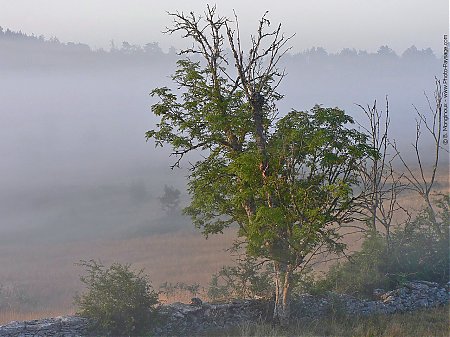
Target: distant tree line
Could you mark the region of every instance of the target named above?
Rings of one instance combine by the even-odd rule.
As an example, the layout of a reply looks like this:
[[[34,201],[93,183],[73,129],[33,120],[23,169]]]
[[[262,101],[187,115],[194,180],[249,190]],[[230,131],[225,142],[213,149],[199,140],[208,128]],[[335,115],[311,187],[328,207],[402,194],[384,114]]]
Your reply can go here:
[[[75,65],[104,65],[105,59],[110,62],[123,62],[138,65],[147,65],[154,62],[172,62],[178,58],[177,51],[173,46],[165,53],[157,42],[148,43],[142,46],[124,41],[118,44],[111,40],[109,51],[102,48],[92,49],[88,44],[71,42],[62,42],[56,37],[47,38],[42,35],[29,34],[0,27],[0,66],[6,66],[13,67],[50,65],[54,66]],[[375,53],[355,49],[345,48],[336,53],[330,53],[321,47],[313,47],[302,52],[286,54],[283,62],[310,66],[315,64],[344,66],[348,64],[354,66],[367,66],[368,63],[379,62],[383,64],[403,64],[407,65],[418,62],[422,63],[429,62],[438,64],[440,59],[431,48],[419,49],[413,45],[407,49],[400,55],[387,46],[381,46]]]

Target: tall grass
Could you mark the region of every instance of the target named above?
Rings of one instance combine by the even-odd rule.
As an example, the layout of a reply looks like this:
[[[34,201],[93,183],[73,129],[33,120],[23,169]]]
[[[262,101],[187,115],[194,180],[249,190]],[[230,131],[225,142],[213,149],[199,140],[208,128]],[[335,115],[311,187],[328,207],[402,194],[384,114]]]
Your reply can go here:
[[[156,289],[164,282],[183,282],[188,284],[197,283],[206,286],[212,274],[218,271],[222,266],[231,262],[231,256],[224,250],[230,247],[235,235],[234,231],[228,231],[224,235],[205,240],[200,233],[181,232],[118,240],[100,240],[88,242],[70,242],[51,244],[27,244],[27,242],[13,242],[0,245],[0,286],[4,286],[21,289],[30,299],[35,307],[13,306],[11,314],[3,313],[3,317],[17,318],[19,312],[39,312],[41,307],[44,313],[55,312],[62,308],[71,308],[74,295],[82,290],[82,284],[78,278],[84,270],[73,264],[81,260],[100,259],[106,266],[113,262],[130,263],[135,270],[144,269]],[[169,301],[180,300],[173,297],[165,300]],[[183,295],[182,299],[190,300],[191,297]]]
[[[299,321],[285,329],[277,328],[267,324],[248,324],[237,329],[225,331],[218,331],[213,336],[248,336],[261,337],[302,336],[308,337],[317,336],[341,336],[364,337],[420,337],[422,336],[445,337],[449,336],[449,306],[431,309],[408,313],[389,315],[378,315],[367,317],[361,317],[343,318],[341,315],[318,319],[303,320]]]

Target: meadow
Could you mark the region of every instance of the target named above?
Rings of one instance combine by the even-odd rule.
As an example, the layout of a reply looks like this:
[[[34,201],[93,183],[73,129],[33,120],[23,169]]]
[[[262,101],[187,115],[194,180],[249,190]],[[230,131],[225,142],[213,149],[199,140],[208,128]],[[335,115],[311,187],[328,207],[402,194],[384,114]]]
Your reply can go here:
[[[165,282],[175,284],[179,282],[187,285],[200,284],[199,296],[206,299],[204,290],[208,285],[212,274],[217,273],[222,266],[233,264],[233,258],[228,249],[232,244],[236,234],[235,229],[229,229],[222,235],[216,235],[205,239],[197,230],[187,229],[161,234],[148,234],[137,237],[117,239],[105,239],[77,240],[53,243],[20,241],[4,242],[0,245],[0,282],[4,305],[0,307],[0,325],[15,320],[26,320],[74,313],[76,309],[73,304],[73,296],[82,290],[82,284],[79,279],[84,269],[75,264],[81,260],[100,260],[105,266],[115,262],[131,264],[133,269],[138,270],[143,269],[156,291]],[[160,300],[167,303],[177,301],[188,302],[192,296],[189,292],[176,291],[168,296],[161,294]],[[360,233],[345,236],[349,251],[358,250],[362,242]],[[412,211],[418,211],[419,199],[414,195],[409,194],[402,197],[401,202]],[[436,186],[439,191],[449,191],[448,176],[444,172],[439,175]],[[329,264],[317,265],[316,271],[325,271]]]
[[[5,289],[14,294],[10,306],[2,308],[0,312],[0,324],[15,320],[31,319],[73,313],[74,309],[72,302],[75,293],[82,290],[82,284],[79,279],[84,270],[75,263],[81,260],[96,259],[107,265],[113,262],[131,263],[135,270],[143,269],[156,289],[164,282],[182,282],[188,284],[198,283],[203,285],[207,284],[212,274],[223,265],[231,263],[230,254],[224,250],[230,247],[234,237],[234,232],[230,231],[221,236],[212,237],[207,240],[198,233],[179,231],[174,233],[153,235],[147,237],[118,240],[98,240],[86,242],[72,242],[57,244],[2,244],[0,248],[1,282]],[[189,300],[189,298],[177,295],[175,300]]]

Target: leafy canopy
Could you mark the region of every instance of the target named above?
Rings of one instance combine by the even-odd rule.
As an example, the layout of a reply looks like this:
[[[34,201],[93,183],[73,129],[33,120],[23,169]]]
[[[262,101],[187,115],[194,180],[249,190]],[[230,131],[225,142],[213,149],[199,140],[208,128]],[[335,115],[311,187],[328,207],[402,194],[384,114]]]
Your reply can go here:
[[[196,58],[178,60],[178,67],[172,78],[178,87],[176,92],[166,87],[154,89],[151,94],[159,99],[152,107],[152,112],[161,118],[155,129],[147,132],[147,139],[153,139],[158,147],[169,143],[178,159],[171,168],[178,166],[184,155],[199,150],[203,158],[192,164],[188,186],[192,201],[185,211],[206,236],[218,233],[233,224],[239,225],[239,234],[249,254],[288,264],[293,270],[309,261],[309,257],[323,250],[338,252],[343,249],[337,229],[340,224],[351,221],[359,206],[353,187],[357,182],[355,172],[360,161],[375,154],[365,135],[349,127],[354,121],[340,109],[315,106],[309,111],[292,111],[281,118],[277,118],[276,102],[283,97],[275,89],[285,74],[275,67],[283,53],[282,49],[287,40],[280,32],[280,26],[271,33],[264,30],[271,24],[263,15],[256,35],[252,39],[252,47],[247,55],[242,51],[238,32],[230,28],[231,20],[215,16],[215,8],[208,7],[204,21],[192,13],[188,16],[178,13],[173,14],[175,27],[168,32],[182,31],[185,37],[194,39],[194,47],[183,52]],[[226,40],[233,55],[227,55]],[[237,75],[233,74],[232,60]]]
[[[354,129],[347,128],[354,121],[340,109],[316,106],[309,111],[292,111],[277,121],[266,117],[266,155],[271,174],[267,176],[261,175],[261,164],[264,159],[256,144],[251,108],[239,89],[227,98],[217,94],[209,80],[207,68],[201,68],[200,63],[184,60],[178,63],[178,70],[173,78],[181,87],[181,92],[178,96],[166,87],[153,90],[152,95],[159,97],[159,101],[151,109],[161,120],[156,129],[147,132],[147,137],[155,139],[157,145],[170,144],[180,159],[188,152],[198,149],[202,150],[203,159],[192,164],[188,187],[193,201],[184,211],[191,216],[195,225],[206,235],[219,233],[234,223],[239,225],[239,235],[246,241],[248,252],[253,255],[299,263],[309,254],[319,247],[339,251],[343,250],[343,245],[338,243],[339,235],[335,225],[350,221],[357,206],[352,186],[357,183],[355,173],[358,163],[369,155],[375,155],[367,142],[367,136]],[[256,212],[249,217],[248,205],[252,205]],[[226,84],[219,89],[226,93]],[[268,195],[272,201],[268,203]]]

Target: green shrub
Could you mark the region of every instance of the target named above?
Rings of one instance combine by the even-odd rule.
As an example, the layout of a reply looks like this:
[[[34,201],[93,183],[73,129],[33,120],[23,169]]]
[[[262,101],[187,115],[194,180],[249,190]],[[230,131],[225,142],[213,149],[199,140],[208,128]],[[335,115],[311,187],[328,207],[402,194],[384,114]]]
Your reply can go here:
[[[243,255],[236,262],[236,266],[223,266],[220,271],[212,276],[207,293],[210,300],[215,301],[226,301],[236,299],[268,299],[274,297],[274,276],[273,265],[269,263],[265,265],[255,257]],[[312,268],[306,268],[300,272],[295,272],[292,276],[292,292],[293,296],[305,293],[313,293],[316,288],[315,281]]]
[[[386,247],[384,238],[375,233],[368,235],[363,243],[361,250],[351,255],[350,260],[338,263],[330,268],[324,278],[317,281],[315,285],[315,292],[320,293],[331,291],[348,294],[358,297],[370,297],[374,289],[379,288],[391,289],[393,285],[385,273],[387,257],[386,254]]]
[[[246,256],[238,260],[236,266],[224,266],[218,273],[213,275],[210,282],[208,292],[208,297],[213,301],[224,301],[238,298],[242,299],[265,298],[271,297],[274,289],[272,278],[272,272],[268,267],[264,267],[255,257]]]
[[[442,283],[448,282],[449,276],[449,214],[448,210],[449,196],[443,196],[435,202],[437,206],[436,221],[432,221],[429,210],[425,209],[403,227],[394,231],[389,240],[389,246],[385,236],[378,233],[369,233],[363,243],[361,251],[354,253],[349,260],[338,264],[332,267],[323,279],[316,282],[314,288],[315,292],[334,291],[361,297],[370,297],[375,288],[391,289],[405,282],[415,280],[424,280]]]
[[[158,302],[158,294],[153,291],[142,270],[136,273],[131,270],[129,265],[113,264],[108,268],[104,267],[100,262],[90,261],[82,261],[78,264],[86,268],[86,274],[80,278],[87,288],[85,294],[75,296],[75,303],[79,308],[78,314],[91,320],[91,329],[97,333],[118,336],[135,336],[144,334],[155,322],[157,317],[156,306]]]
[[[449,215],[449,195],[441,195],[436,201],[436,215],[434,218],[428,209],[423,209],[414,220],[410,221],[404,229],[395,231],[391,240],[389,253],[392,257],[388,272],[391,278],[397,278],[398,281],[416,279],[445,283],[449,281],[449,226],[450,222]]]

